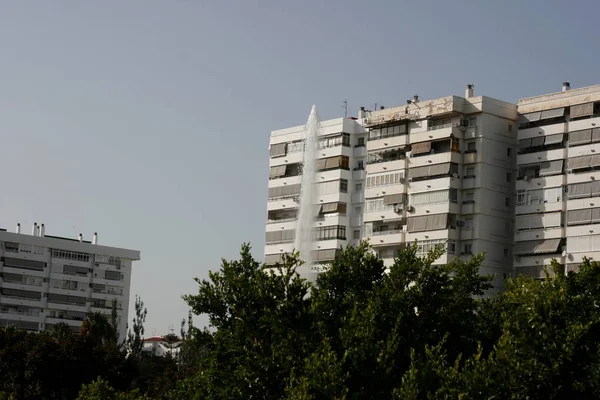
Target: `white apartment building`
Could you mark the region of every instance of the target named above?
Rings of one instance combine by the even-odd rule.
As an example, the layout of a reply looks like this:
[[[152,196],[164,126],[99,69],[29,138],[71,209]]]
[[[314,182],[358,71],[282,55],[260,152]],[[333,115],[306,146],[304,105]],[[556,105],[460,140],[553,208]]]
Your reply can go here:
[[[140,259],[140,251],[98,245],[96,233],[91,241],[84,241],[80,233],[78,240],[46,235],[44,225],[34,224],[31,235],[22,233],[18,224],[15,233],[0,229],[0,325],[14,325],[20,328],[35,331],[51,329],[57,323],[64,322],[76,332],[89,312],[99,312],[110,316],[113,300],[116,300],[120,339],[125,339],[128,316],[130,285],[132,262]]]
[[[353,216],[354,205],[361,205],[364,197],[362,189],[364,178],[363,164],[358,161],[366,157],[365,138],[366,131],[353,119],[340,118],[321,122],[316,178],[316,190],[319,201],[314,207],[315,218],[312,260],[324,262],[333,260],[343,246],[353,239],[351,226],[358,226],[360,222]],[[279,262],[283,253],[291,253],[294,248],[295,232],[298,213],[305,132],[305,126],[298,126],[272,132],[270,140],[270,173],[269,177],[265,250],[265,263],[272,264]]]
[[[447,253],[435,262],[443,265],[455,257],[469,257],[473,254],[485,252],[486,257],[481,274],[495,274],[495,286],[501,290],[504,278],[512,275],[512,255],[515,167],[517,136],[515,123],[517,112],[515,105],[483,96],[474,97],[473,86],[469,84],[464,97],[452,96],[421,102],[416,96],[403,106],[362,113],[359,117],[368,131],[365,192],[365,204],[360,237],[369,239],[371,246],[390,265],[398,250],[407,244],[417,242],[418,252],[423,255],[436,244],[447,243]]]
[[[568,82],[564,82],[561,92],[522,99],[518,101],[519,121],[519,142],[516,219],[515,249],[515,273],[544,278],[543,267],[556,258],[567,271],[577,269],[584,256],[600,261],[600,207],[600,85],[571,90]]]
[[[486,259],[482,274],[496,273],[495,285],[501,289],[504,277],[512,274],[512,251],[515,196],[517,137],[516,121],[517,109],[515,105],[483,96],[475,97],[470,84],[464,97],[452,96],[421,102],[416,96],[404,106],[370,111],[361,109],[358,118],[339,119],[322,122],[322,143],[317,178],[319,204],[315,205],[315,240],[313,260],[326,262],[334,258],[341,246],[365,238],[389,266],[397,251],[408,243],[417,241],[420,254],[425,254],[433,245],[448,242],[448,252],[436,263],[447,263],[451,258],[486,252]],[[293,248],[300,185],[304,127],[300,126],[271,132],[268,216],[266,230],[265,260],[268,265],[277,262],[282,253],[290,252]]]

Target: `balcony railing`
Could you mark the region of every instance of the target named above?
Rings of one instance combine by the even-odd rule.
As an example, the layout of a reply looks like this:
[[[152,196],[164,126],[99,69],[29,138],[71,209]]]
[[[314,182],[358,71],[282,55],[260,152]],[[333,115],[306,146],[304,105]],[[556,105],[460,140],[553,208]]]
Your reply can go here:
[[[427,131],[431,131],[443,129],[448,128],[457,127],[461,125],[458,123],[448,123],[446,124],[439,125],[433,126],[431,126],[427,128]]]
[[[393,230],[379,231],[375,231],[371,233],[371,236],[390,235],[393,234],[400,234],[404,231],[400,229],[398,230]]]
[[[9,314],[27,316],[38,316],[40,315],[40,311],[20,311],[8,309],[2,309],[0,312],[1,313]]]
[[[282,223],[288,222],[292,222],[297,220],[297,217],[292,217],[292,218],[274,219],[269,220],[268,219],[267,224]]]

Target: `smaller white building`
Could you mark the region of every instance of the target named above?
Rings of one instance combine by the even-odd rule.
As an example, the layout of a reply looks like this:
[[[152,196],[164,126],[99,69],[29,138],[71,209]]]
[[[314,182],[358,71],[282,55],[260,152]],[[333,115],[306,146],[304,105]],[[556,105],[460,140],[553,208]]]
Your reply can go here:
[[[143,351],[159,357],[165,356],[169,354],[173,357],[175,357],[178,355],[182,341],[181,339],[177,338],[174,340],[166,340],[164,336],[154,336],[149,338],[144,339]]]

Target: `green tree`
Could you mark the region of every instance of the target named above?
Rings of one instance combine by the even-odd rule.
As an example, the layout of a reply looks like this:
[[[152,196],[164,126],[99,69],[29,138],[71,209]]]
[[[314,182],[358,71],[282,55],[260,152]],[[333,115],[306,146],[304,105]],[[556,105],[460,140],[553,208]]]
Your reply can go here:
[[[140,358],[142,354],[144,334],[145,331],[144,326],[147,314],[147,310],[144,306],[144,303],[140,297],[136,295],[135,300],[135,316],[134,316],[132,329],[128,332],[127,343],[127,348],[131,357],[136,358]]]

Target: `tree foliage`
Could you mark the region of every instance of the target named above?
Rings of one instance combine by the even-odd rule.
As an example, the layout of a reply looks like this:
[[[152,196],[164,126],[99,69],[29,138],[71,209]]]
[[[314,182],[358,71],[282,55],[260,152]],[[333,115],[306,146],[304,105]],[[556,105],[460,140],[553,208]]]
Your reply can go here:
[[[435,264],[443,249],[435,248],[425,257],[417,257],[416,246],[408,246],[388,268],[365,244],[342,249],[341,254],[312,284],[298,276],[298,254],[285,258],[282,264],[270,269],[253,259],[248,245],[242,246],[239,260],[224,260],[219,271],[210,273],[208,280],[197,279],[198,292],[183,297],[192,311],[182,326],[178,357],[155,357],[140,351],[147,311],[140,298],[136,298],[136,314],[128,343],[129,354],[115,342],[115,325],[100,315],[91,314],[76,335],[66,325],[58,324],[53,331],[33,334],[9,327],[0,329],[0,399],[75,399],[171,399],[186,400],[209,399],[406,399],[410,400],[483,399],[596,399],[600,384],[600,265],[586,259],[577,273],[561,274],[557,264],[550,266],[554,273],[544,281],[521,276],[507,281],[505,293],[488,297],[491,278],[478,275],[483,256],[475,256],[467,261],[457,259],[446,265]],[[192,325],[192,314],[207,314],[210,326],[200,330]],[[175,343],[174,335],[167,340]]]

